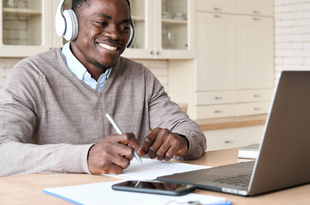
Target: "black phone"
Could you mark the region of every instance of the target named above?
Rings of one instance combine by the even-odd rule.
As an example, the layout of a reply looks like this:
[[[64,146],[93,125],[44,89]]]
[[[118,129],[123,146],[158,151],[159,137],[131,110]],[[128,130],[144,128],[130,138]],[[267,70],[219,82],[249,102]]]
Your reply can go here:
[[[191,185],[179,184],[162,182],[156,181],[157,182],[151,181],[136,181],[130,180],[132,181],[127,181],[119,183],[112,185],[112,189],[114,190],[125,191],[136,192],[154,194],[169,195],[178,196],[187,194],[194,191],[197,188]]]

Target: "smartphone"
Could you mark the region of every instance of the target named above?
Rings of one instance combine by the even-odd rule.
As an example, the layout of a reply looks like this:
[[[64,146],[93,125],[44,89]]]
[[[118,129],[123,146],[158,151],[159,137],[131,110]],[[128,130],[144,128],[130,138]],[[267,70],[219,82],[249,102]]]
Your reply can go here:
[[[162,182],[156,181],[157,182],[151,181],[136,181],[130,180],[132,181],[127,181],[112,185],[112,189],[114,190],[125,191],[136,192],[154,194],[178,196],[184,195],[194,191],[197,188],[191,185],[179,184],[178,184]]]

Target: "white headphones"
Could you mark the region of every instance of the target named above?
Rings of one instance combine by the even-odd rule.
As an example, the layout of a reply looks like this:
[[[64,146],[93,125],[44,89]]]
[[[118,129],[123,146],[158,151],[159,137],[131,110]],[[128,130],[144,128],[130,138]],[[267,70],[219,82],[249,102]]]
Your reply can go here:
[[[78,34],[78,19],[74,11],[70,9],[64,10],[63,14],[62,12],[62,8],[65,1],[66,0],[62,0],[59,4],[56,11],[55,24],[56,32],[58,36],[63,37],[68,41],[71,41],[76,39]],[[130,15],[130,26],[129,39],[127,44],[127,48],[131,47],[134,41],[135,35],[135,31],[134,24]]]

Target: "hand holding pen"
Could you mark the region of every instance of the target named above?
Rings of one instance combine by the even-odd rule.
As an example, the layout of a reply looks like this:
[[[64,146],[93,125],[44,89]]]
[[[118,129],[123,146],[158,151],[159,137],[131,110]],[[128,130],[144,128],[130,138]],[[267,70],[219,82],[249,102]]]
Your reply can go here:
[[[134,134],[132,133],[125,133],[121,134],[113,134],[106,136],[99,142],[94,145],[89,149],[87,161],[88,165],[89,172],[93,174],[100,174],[111,173],[118,174],[122,173],[123,169],[128,167],[134,155],[134,148],[137,148],[139,143]],[[128,145],[129,143],[133,148],[129,147]]]
[[[109,114],[108,112],[106,115],[106,116],[114,128],[117,132],[119,134],[123,134],[121,130],[118,126],[114,120]],[[134,150],[134,156],[142,165],[143,163],[141,159],[136,150]],[[131,147],[129,143],[128,145],[130,147]]]

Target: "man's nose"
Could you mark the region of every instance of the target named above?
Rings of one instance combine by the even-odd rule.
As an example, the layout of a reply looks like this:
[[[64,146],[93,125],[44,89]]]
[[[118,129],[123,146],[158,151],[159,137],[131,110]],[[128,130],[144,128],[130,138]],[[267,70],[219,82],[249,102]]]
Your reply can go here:
[[[120,32],[116,26],[109,26],[109,28],[108,26],[104,32],[104,35],[108,37],[109,37],[114,40],[118,40],[122,39],[122,37],[120,33]]]

